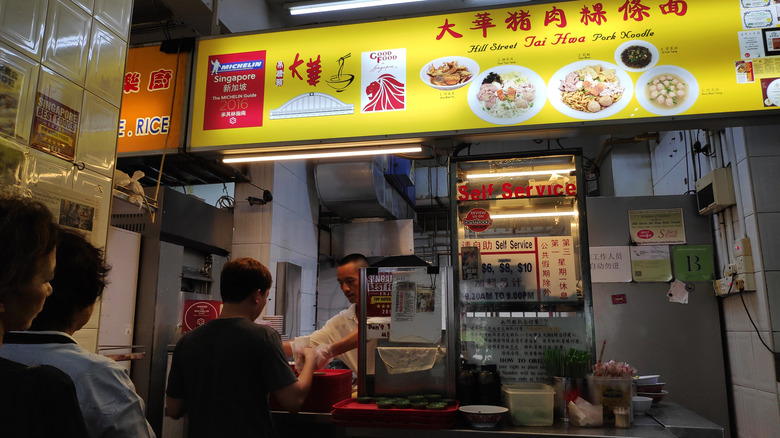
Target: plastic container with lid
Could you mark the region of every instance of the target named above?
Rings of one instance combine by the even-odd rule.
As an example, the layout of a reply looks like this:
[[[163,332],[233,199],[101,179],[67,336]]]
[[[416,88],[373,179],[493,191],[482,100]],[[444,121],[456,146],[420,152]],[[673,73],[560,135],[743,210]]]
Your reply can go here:
[[[549,426],[553,424],[554,390],[552,386],[540,383],[514,383],[502,385],[502,404],[508,408],[512,423],[517,426]]]

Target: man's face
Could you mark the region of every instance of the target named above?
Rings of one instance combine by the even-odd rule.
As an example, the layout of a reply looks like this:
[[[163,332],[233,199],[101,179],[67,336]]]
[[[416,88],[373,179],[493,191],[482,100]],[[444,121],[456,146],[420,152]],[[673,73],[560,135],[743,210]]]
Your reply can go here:
[[[337,280],[342,291],[350,303],[354,304],[358,303],[360,294],[359,273],[359,267],[354,263],[349,263],[337,268]]]
[[[33,320],[42,309],[46,298],[51,295],[52,289],[50,282],[54,277],[56,262],[56,250],[52,250],[51,252],[38,262],[38,268],[34,276],[22,290],[10,296],[6,297],[4,304],[6,315],[5,328],[8,330],[25,330],[29,328]]]

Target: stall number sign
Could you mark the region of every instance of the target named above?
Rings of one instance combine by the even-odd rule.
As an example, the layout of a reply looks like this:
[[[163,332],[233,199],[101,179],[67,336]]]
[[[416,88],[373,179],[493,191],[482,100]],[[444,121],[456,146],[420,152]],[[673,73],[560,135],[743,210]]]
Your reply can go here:
[[[704,281],[710,281],[715,278],[714,257],[711,245],[675,245],[673,248],[673,260],[674,276],[677,280],[685,282]]]
[[[465,303],[474,302],[526,302],[576,300],[576,285],[577,279],[574,254],[573,240],[571,236],[488,239],[466,239],[459,242],[461,248],[468,248],[469,253],[478,248],[480,264],[477,268],[482,275],[460,281],[461,300]],[[467,261],[461,260],[461,267]],[[464,251],[460,252],[461,259]]]
[[[471,363],[496,363],[503,381],[539,381],[549,378],[543,366],[544,350],[554,348],[586,350],[585,339],[585,323],[583,318],[555,317],[482,317],[478,318],[466,318],[462,326],[462,344]]]

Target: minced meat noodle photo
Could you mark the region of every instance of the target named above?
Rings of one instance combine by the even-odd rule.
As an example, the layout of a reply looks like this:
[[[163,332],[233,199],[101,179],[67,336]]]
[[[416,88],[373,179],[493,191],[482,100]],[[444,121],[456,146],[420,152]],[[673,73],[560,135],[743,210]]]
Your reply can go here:
[[[624,90],[614,69],[606,69],[601,65],[588,65],[583,68],[570,72],[561,80],[558,89],[561,93],[561,101],[567,106],[577,111],[592,113],[596,113],[612,105],[622,97]]]
[[[514,118],[524,113],[534,105],[537,90],[534,84],[520,72],[509,72],[499,73],[490,72],[483,81],[477,93],[477,99],[481,108],[491,116],[499,118]]]

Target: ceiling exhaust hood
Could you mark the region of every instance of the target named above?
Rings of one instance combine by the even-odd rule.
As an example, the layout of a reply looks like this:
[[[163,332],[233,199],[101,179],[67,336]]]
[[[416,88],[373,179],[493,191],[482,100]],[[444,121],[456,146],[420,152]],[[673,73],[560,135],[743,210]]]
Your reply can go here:
[[[398,191],[389,184],[385,178],[383,166],[375,159],[368,161],[359,162],[321,163],[315,165],[314,172],[317,191],[322,205],[331,211],[346,219],[369,218],[396,219],[410,219],[414,217],[414,210]]]

